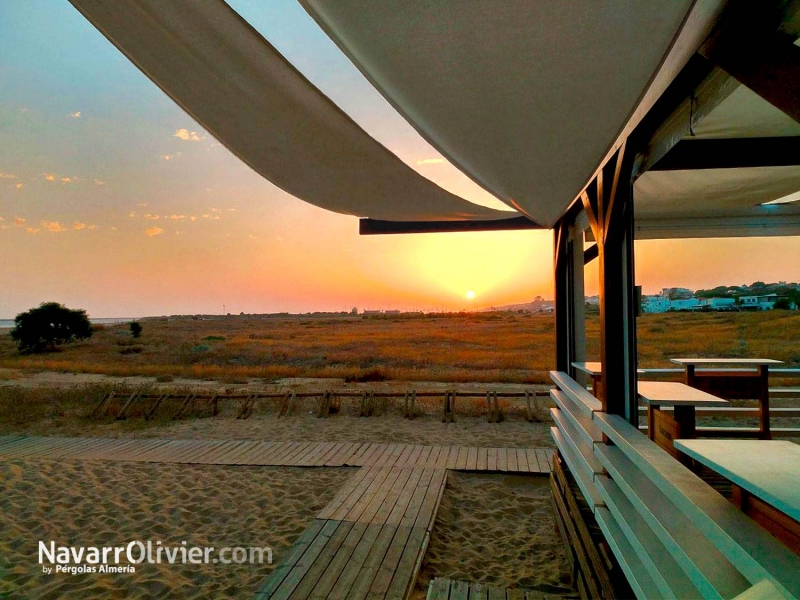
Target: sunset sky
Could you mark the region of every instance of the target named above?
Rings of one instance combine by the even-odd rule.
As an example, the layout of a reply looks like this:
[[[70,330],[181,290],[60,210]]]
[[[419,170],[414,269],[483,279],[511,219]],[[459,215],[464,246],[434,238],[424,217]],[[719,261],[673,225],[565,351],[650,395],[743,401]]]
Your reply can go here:
[[[0,318],[7,318],[49,299],[85,309],[94,317],[203,313],[234,313],[392,308],[435,310],[457,310],[530,301],[536,294],[552,298],[552,232],[515,232],[359,237],[357,218],[334,214],[294,199],[254,173],[201,128],[131,64],[65,0],[5,0],[0,3],[0,199]],[[316,85],[373,136],[421,174],[464,198],[495,207],[504,206],[447,163],[386,103],[293,0],[231,0],[231,4]],[[667,285],[694,288],[765,281],[800,280],[800,237],[771,239],[655,241],[637,243],[637,282],[650,294]],[[586,293],[596,293],[594,270]]]

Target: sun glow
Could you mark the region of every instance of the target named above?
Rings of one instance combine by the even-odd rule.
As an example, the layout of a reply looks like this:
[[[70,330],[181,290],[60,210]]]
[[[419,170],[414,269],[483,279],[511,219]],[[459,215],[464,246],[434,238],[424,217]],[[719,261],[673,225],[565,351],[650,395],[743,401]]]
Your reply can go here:
[[[471,290],[470,290],[466,292],[465,296],[467,300],[473,300],[475,297],[475,292]]]

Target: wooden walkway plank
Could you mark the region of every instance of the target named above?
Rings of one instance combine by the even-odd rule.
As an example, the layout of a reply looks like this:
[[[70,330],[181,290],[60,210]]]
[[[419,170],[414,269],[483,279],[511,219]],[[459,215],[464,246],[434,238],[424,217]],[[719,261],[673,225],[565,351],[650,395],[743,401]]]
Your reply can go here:
[[[80,456],[83,451],[94,446],[98,442],[98,438],[79,438],[79,443],[74,445],[66,451],[61,453],[61,458],[74,458],[72,457]]]
[[[266,579],[255,595],[258,600],[269,598],[282,582],[291,569],[295,566],[304,553],[307,547],[312,543],[319,533],[324,525],[326,521],[319,520],[315,520],[309,528],[305,530],[289,550],[286,556],[278,566]]]
[[[361,516],[375,496],[385,494],[384,487],[384,483],[389,474],[391,469],[387,467],[379,467],[374,477],[362,495],[354,505],[350,509],[342,520],[358,521]]]
[[[455,468],[457,470],[465,470],[467,466],[467,461],[469,453],[469,447],[461,446],[459,449],[458,456]]]
[[[260,443],[252,440],[244,440],[242,444],[220,458],[226,465],[235,465],[239,460]]]
[[[451,582],[450,589],[450,600],[470,600],[469,596],[470,590],[470,584],[466,581],[457,580]]]
[[[413,453],[406,466],[409,467],[419,467],[432,466],[428,465],[428,461],[433,450],[433,446],[419,446],[420,450],[419,454],[415,458]]]
[[[486,471],[488,468],[488,448],[478,448],[476,469],[480,471]]]
[[[440,446],[425,446],[417,462],[414,466],[421,467],[433,467],[435,464],[440,450]]]
[[[169,443],[169,440],[163,439],[156,439],[129,447],[128,449],[113,453],[112,460],[121,460],[137,462],[141,461],[141,456],[150,451],[153,451]]]
[[[486,585],[481,583],[471,583],[470,586],[470,593],[469,600],[488,600],[488,589]]]
[[[164,459],[169,462],[179,463],[184,462],[184,457],[189,457],[198,453],[208,445],[200,440],[187,439],[189,440],[181,440],[180,445],[176,445],[170,449],[169,455],[164,455]],[[157,450],[163,453],[163,451],[167,448],[164,446]],[[152,458],[148,459],[152,461]]]
[[[347,593],[347,600],[364,600],[369,592],[375,578],[381,568],[387,553],[396,535],[398,530],[393,527],[384,525],[378,535],[370,550],[368,555],[356,577]]]
[[[395,467],[388,470],[386,478],[364,508],[363,512],[355,520],[361,522],[371,523],[373,519],[384,503],[390,501],[389,497],[394,487],[394,484],[403,470]]]
[[[43,437],[30,440],[31,442],[19,447],[9,453],[9,457],[20,458],[46,457],[53,458],[57,458],[57,451],[65,442],[65,438],[50,437],[50,438]]]
[[[506,590],[500,587],[494,586],[487,586],[488,600],[506,600]]]
[[[517,463],[517,458],[516,449],[512,448],[507,448],[506,451],[507,455],[508,467],[508,472],[517,472],[520,470]]]
[[[381,466],[390,467],[394,466],[395,464],[407,447],[405,444],[391,444],[389,450],[379,459],[379,463]]]
[[[431,481],[414,525],[416,527],[420,526],[426,528],[429,532],[432,530],[438,510],[446,486],[447,470],[435,470],[432,476]]]
[[[350,496],[361,481],[368,476],[369,472],[367,469],[361,468],[352,476],[345,483],[337,492],[334,497],[322,510],[317,516],[318,519],[330,519],[334,513],[347,499]]]
[[[414,452],[415,446],[411,445],[403,445],[402,453],[401,451],[397,458],[397,459],[392,466],[403,468],[404,467],[412,454]]]
[[[215,453],[221,448],[228,448],[240,442],[234,440],[222,441],[214,441],[210,442],[200,441],[179,452],[172,458],[172,462],[185,463],[185,464],[196,463],[204,463],[203,458],[211,453]]]
[[[297,442],[277,442],[258,457],[258,462],[254,462],[250,464],[257,464],[275,466],[279,466],[283,464],[285,457],[296,451],[301,444]]]
[[[235,460],[232,464],[238,465],[247,464],[259,464],[259,460],[270,452],[272,448],[277,446],[278,442],[267,442],[259,441],[250,449],[246,451]]]
[[[343,451],[341,456],[333,457],[339,464],[335,466],[355,466],[363,449],[368,444],[357,442],[353,442],[351,448],[346,451]]]
[[[295,462],[295,466],[310,466],[317,460],[335,444],[331,442],[321,442],[312,444],[303,452],[296,457]]]
[[[516,454],[518,469],[522,472],[529,473],[530,470],[526,454],[525,449],[521,448],[516,448]]]
[[[359,460],[360,466],[368,467],[374,465],[374,459],[376,455],[381,453],[385,450],[386,446],[384,444],[376,443],[370,443],[365,450],[365,452],[360,456]]]
[[[195,457],[192,462],[207,464],[228,465],[234,458],[242,453],[243,448],[249,447],[249,443],[245,440],[231,440],[231,443],[214,446],[208,449],[208,451]]]
[[[351,449],[354,444],[351,442],[342,442],[338,443],[334,443],[326,450],[318,456],[313,466],[341,466],[342,462],[341,457],[345,451]]]
[[[406,598],[410,588],[413,584],[427,546],[429,535],[423,528],[413,528],[407,538],[406,543],[398,560],[394,567],[390,583],[382,597],[389,598]]]
[[[433,476],[436,471],[435,469],[425,468],[422,472],[421,476],[417,484],[409,501],[404,514],[399,524],[400,527],[413,527],[416,521],[424,500],[428,492]]]
[[[337,530],[342,523],[338,521],[325,521],[319,533],[312,542],[308,545],[300,558],[285,576],[283,580],[271,596],[271,600],[288,600],[296,588],[313,565]]]
[[[120,438],[113,442],[108,444],[103,444],[99,443],[94,449],[85,451],[82,457],[83,459],[100,460],[112,460],[115,455],[123,452],[129,448],[139,448],[139,439],[128,439],[124,440]]]
[[[385,524],[389,516],[392,512],[398,501],[413,472],[413,469],[402,469],[394,478],[394,482],[389,493],[373,517],[370,523],[377,524]],[[392,473],[393,477],[396,474]]]
[[[339,578],[354,552],[360,543],[367,531],[367,524],[361,523],[354,523],[351,527],[350,531],[336,554],[331,560],[321,576],[318,580],[309,598],[313,600],[321,600],[327,598],[329,594]]]
[[[352,460],[354,461],[354,466],[364,466],[365,461],[371,453],[375,449],[376,445],[375,443],[364,443],[353,456]]]
[[[93,442],[83,447],[78,454],[74,455],[74,458],[82,460],[91,460],[94,454],[104,450],[109,447],[115,446],[119,442],[119,438],[96,438],[91,441]]]
[[[478,449],[475,447],[469,447],[467,461],[465,469],[469,471],[473,471],[477,470],[478,453]]]
[[[331,516],[332,519],[345,520],[345,518],[359,502],[371,497],[370,493],[375,491],[376,485],[376,479],[385,478],[385,472],[379,467],[373,467],[369,469],[364,469],[366,472],[364,477],[356,486],[350,494],[336,511]]]
[[[297,466],[298,459],[304,455],[309,449],[316,444],[305,442],[305,443],[301,443],[291,451],[284,455],[279,462],[281,466]]]
[[[537,448],[536,450],[537,456],[542,472],[546,472],[548,473],[552,471],[552,467],[554,451],[551,449],[547,449]]]
[[[446,464],[446,468],[451,469],[455,469],[457,464],[459,450],[459,446],[448,446],[448,456]]]
[[[350,589],[362,567],[366,561],[379,534],[383,527],[379,525],[366,525],[366,530],[341,571],[328,596],[328,600],[349,600],[349,593]]]
[[[487,452],[487,470],[492,471],[498,471],[498,464],[497,459],[498,457],[497,448],[489,448]]]
[[[505,448],[497,448],[497,470],[501,472],[507,472],[508,470],[507,456]]]
[[[29,436],[2,436],[0,439],[0,453],[2,453],[5,448],[24,442],[32,438]]]
[[[537,455],[535,449],[527,448],[525,451],[529,466],[531,472],[542,473],[543,471],[541,465],[539,464]]]
[[[399,526],[401,521],[412,498],[418,484],[426,469],[416,468],[411,470],[410,476],[397,499],[394,506],[386,519],[387,524],[395,526]]]
[[[393,530],[394,535],[382,561],[379,568],[375,574],[367,597],[371,599],[386,598],[402,598],[406,595],[389,595],[389,588],[394,578],[397,574],[397,570],[406,549],[409,544],[412,531],[406,527],[400,527]],[[410,550],[419,552],[420,548],[414,548]]]
[[[306,572],[304,576],[292,594],[292,600],[306,600],[315,589],[319,580],[333,559],[337,554],[355,524],[351,522],[342,522],[330,538],[322,551],[317,557],[313,564]]]
[[[277,466],[293,466],[298,455],[304,452],[311,444],[308,442],[291,442],[289,443],[285,443],[285,451],[283,452],[276,451],[275,456],[271,458],[267,464],[273,464]]]
[[[429,583],[429,589],[427,595],[426,600],[449,600],[450,581],[442,578],[434,578],[434,580]]]

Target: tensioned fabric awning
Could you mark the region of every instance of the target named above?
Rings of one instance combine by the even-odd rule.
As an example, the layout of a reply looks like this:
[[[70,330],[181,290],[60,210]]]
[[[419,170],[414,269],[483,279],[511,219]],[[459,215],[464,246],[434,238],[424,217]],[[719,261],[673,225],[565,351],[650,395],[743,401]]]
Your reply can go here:
[[[299,0],[309,13],[388,100],[435,147],[453,163],[496,196],[543,225],[552,226],[587,183],[624,131],[632,128],[708,34],[722,2],[681,0],[637,0],[549,2],[518,0],[483,2],[408,0]]]
[[[518,216],[517,212],[493,210],[476,205],[449,193],[417,173],[369,135],[298,72],[283,56],[222,0],[70,0],[75,7],[157,85],[213,135],[254,170],[285,191],[312,204],[340,213],[386,220],[438,221],[503,219]]]

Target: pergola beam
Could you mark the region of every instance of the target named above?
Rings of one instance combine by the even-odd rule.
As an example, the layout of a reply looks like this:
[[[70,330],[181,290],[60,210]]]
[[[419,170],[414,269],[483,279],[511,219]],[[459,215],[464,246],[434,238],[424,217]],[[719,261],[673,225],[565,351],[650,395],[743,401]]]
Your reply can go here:
[[[523,216],[505,219],[489,220],[455,221],[422,221],[418,222],[398,221],[388,221],[365,218],[359,219],[359,235],[430,233],[499,231],[544,229],[540,225]]]
[[[653,171],[691,170],[791,166],[800,165],[800,137],[791,136],[787,137],[716,139],[687,139],[681,141],[649,170]]]

